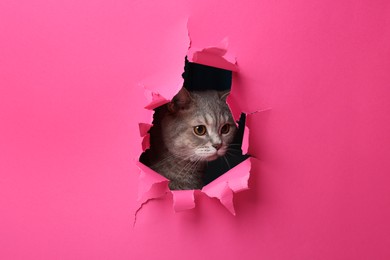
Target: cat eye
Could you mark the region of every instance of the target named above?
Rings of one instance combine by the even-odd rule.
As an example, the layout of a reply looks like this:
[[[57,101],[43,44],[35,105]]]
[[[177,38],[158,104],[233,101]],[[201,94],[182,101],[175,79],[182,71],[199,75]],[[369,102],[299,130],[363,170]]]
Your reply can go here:
[[[207,130],[206,126],[202,125],[197,125],[199,126],[195,126],[194,129],[194,133],[199,136],[201,136],[205,135]]]
[[[225,124],[221,129],[221,134],[227,134],[230,130],[230,125],[229,124]]]

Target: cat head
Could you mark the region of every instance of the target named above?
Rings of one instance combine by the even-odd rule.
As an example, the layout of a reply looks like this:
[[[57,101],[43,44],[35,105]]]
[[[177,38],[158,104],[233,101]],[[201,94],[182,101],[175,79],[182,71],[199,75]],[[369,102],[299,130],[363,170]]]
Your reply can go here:
[[[226,101],[229,92],[221,92],[210,90],[189,92],[183,87],[167,106],[168,110],[168,115],[162,122],[163,139],[167,148],[171,153],[180,158],[193,161],[212,161],[226,154],[229,145],[232,141],[236,132],[237,128]]]

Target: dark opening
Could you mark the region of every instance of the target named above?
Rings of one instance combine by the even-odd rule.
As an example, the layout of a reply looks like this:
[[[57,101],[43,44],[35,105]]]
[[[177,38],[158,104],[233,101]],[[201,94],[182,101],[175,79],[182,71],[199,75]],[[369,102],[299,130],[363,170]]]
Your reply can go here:
[[[221,91],[231,90],[232,78],[232,71],[217,68],[199,64],[189,62],[186,57],[185,62],[185,67],[184,72],[182,76],[184,80],[184,86],[190,91],[214,90]]]
[[[194,63],[189,62],[186,57],[185,62],[185,68],[182,76],[184,80],[184,87],[189,91],[203,91],[208,90],[227,91],[231,89],[232,79],[232,71],[217,68]],[[207,163],[207,166],[203,176],[203,184],[206,185],[249,157],[248,155],[243,155],[241,149],[245,125],[245,114],[241,114],[238,124],[238,131],[237,131],[233,141],[229,147],[229,149],[225,156]],[[140,156],[140,161],[146,165],[149,165],[147,153],[151,151],[148,149]],[[157,121],[156,116],[159,114],[158,111],[165,109],[164,106],[155,109],[153,124]],[[154,125],[150,131],[158,131],[158,125]],[[153,146],[153,139],[151,139],[151,146]]]

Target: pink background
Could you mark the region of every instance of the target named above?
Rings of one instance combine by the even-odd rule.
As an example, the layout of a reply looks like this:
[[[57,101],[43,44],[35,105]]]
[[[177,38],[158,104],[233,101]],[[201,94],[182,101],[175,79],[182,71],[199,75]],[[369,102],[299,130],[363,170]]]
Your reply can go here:
[[[201,257],[205,259],[390,259],[390,159],[390,4],[386,1],[310,1],[306,0],[256,1],[178,1],[108,1],[62,0],[10,1],[0,1],[0,259],[197,259]],[[269,108],[249,118],[248,126],[251,130],[249,151],[259,160],[253,162],[250,190],[235,195],[236,218],[216,201],[201,195],[195,209],[180,213],[173,212],[171,197],[146,204],[139,213],[135,228],[133,224],[137,201],[138,170],[132,160],[138,156],[140,142],[138,124],[148,115],[141,105],[144,90],[136,84],[144,78],[165,67],[182,65],[182,54],[176,50],[187,47],[176,41],[175,26],[188,19],[192,45],[201,48],[219,43],[225,36],[229,37],[229,50],[237,56],[240,72],[233,81],[242,94],[239,102],[246,112]]]

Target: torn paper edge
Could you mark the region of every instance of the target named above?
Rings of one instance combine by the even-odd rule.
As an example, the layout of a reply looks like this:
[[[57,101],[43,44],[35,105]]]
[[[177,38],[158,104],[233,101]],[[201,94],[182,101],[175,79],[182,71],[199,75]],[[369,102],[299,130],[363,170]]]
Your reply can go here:
[[[146,203],[151,200],[163,197],[169,192],[173,195],[173,209],[177,212],[193,209],[196,206],[195,201],[196,194],[195,190],[170,190],[168,186],[169,180],[159,174],[138,161],[136,163],[140,170],[138,199],[141,204],[134,217]],[[217,198],[226,209],[234,215],[236,214],[233,202],[234,193],[248,189],[248,182],[251,172],[251,158],[248,158],[231,169],[218,178],[202,188],[201,192],[212,198]],[[213,46],[201,49],[196,49],[191,46],[191,40],[189,40],[189,47],[187,55],[190,62],[198,63],[204,65],[229,70],[234,72],[238,71],[237,61],[235,57],[229,54],[227,50],[228,42],[227,37],[217,46]],[[144,107],[152,113],[153,109],[169,102],[174,97],[165,97],[155,91],[144,86],[146,99],[150,102]],[[140,134],[142,141],[142,151],[145,151],[149,146],[149,136],[148,132],[152,124],[150,123],[139,123]],[[249,130],[245,123],[244,136],[242,146],[243,154],[247,154],[248,150]],[[229,98],[236,95],[232,85],[232,91],[228,98],[227,102],[233,114],[233,116],[241,113],[236,105],[232,105]],[[176,88],[176,94],[182,86],[171,86]],[[181,73],[176,76],[180,77]],[[235,120],[238,120],[236,115]],[[153,117],[151,115],[151,122]]]
[[[236,72],[238,71],[237,60],[236,62],[236,57],[228,53],[227,48],[228,50],[228,38],[224,38],[218,46],[212,46],[201,49],[190,47],[187,56],[189,61],[195,63],[204,65],[214,67],[231,71]]]
[[[233,203],[233,194],[248,189],[248,181],[250,176],[251,164],[251,158],[247,158],[247,159],[240,163],[230,170],[222,175],[218,178],[207,185],[203,187],[201,191],[208,196],[219,199],[222,205],[226,207],[233,215],[236,215],[235,209]]]

